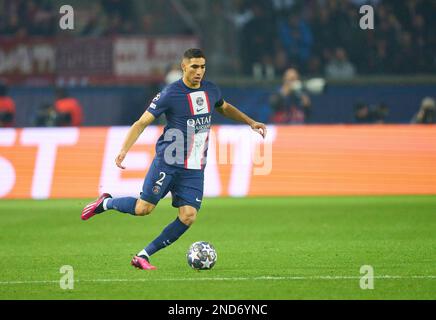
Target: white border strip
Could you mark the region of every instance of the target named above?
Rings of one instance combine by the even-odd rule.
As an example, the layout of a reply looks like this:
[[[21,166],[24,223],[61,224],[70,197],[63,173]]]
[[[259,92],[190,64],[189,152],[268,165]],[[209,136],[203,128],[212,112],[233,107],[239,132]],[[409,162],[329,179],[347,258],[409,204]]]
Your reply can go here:
[[[213,277],[201,278],[203,277],[195,278],[155,278],[145,279],[147,278],[131,279],[75,279],[74,282],[87,282],[94,283],[117,282],[156,282],[163,281],[167,282],[200,281],[272,281],[303,280],[357,280],[361,279],[361,276],[262,276],[260,277]],[[428,280],[429,279],[436,279],[436,275],[411,275],[407,276],[389,275],[382,275],[380,276],[373,276],[374,279],[418,279]],[[59,280],[30,280],[28,281],[0,281],[0,285],[31,284],[40,284],[59,283]]]

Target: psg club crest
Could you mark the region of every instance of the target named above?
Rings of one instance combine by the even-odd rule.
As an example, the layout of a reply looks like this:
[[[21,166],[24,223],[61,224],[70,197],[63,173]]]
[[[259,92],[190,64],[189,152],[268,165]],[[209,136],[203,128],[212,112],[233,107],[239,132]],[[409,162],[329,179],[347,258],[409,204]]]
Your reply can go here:
[[[156,186],[158,185],[154,186],[152,189],[152,192],[157,195],[158,194],[159,194],[161,189],[160,186]]]
[[[191,115],[199,115],[206,114],[210,112],[210,108],[207,96],[207,93],[204,91],[195,91],[197,92],[192,92],[188,94],[188,100],[191,113]]]

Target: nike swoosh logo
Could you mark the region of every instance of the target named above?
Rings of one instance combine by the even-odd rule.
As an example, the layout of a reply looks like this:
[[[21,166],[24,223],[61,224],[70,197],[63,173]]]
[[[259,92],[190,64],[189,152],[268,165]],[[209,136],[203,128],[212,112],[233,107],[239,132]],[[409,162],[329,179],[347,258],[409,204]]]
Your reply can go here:
[[[197,197],[196,200],[197,202],[201,202],[203,200],[199,200]]]
[[[206,108],[204,107],[199,109],[197,108],[196,107],[196,111],[199,112],[203,110],[204,109]]]

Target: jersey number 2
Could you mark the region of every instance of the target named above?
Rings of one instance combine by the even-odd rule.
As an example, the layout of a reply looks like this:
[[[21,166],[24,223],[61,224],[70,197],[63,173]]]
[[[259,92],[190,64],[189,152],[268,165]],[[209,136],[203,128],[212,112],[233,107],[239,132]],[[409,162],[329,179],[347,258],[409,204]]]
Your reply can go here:
[[[166,173],[164,172],[160,172],[159,174],[159,178],[156,182],[156,184],[160,185],[161,187],[164,179],[165,179],[166,175]]]

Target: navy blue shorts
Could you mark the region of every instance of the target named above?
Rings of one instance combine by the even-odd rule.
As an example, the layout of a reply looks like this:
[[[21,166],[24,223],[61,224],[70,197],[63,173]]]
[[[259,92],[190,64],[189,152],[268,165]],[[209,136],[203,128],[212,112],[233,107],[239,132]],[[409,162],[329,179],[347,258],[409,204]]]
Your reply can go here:
[[[200,209],[203,196],[204,176],[204,170],[197,170],[187,169],[166,164],[163,160],[155,158],[154,159],[145,178],[140,198],[155,205],[170,191],[172,195],[172,205],[177,208],[181,206],[188,205],[194,207],[198,210]]]

